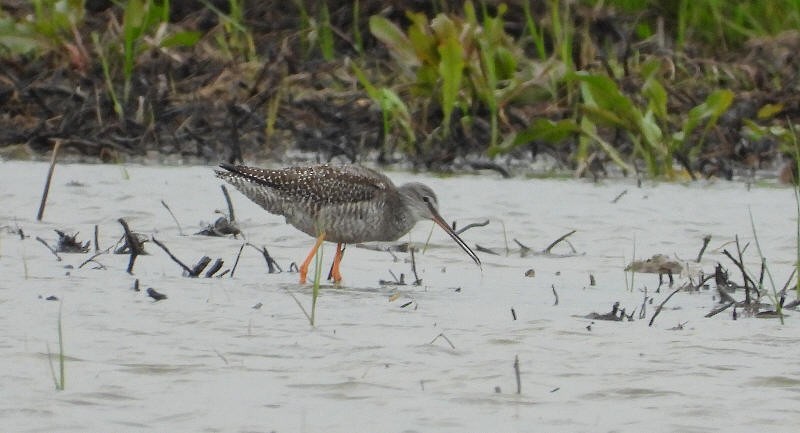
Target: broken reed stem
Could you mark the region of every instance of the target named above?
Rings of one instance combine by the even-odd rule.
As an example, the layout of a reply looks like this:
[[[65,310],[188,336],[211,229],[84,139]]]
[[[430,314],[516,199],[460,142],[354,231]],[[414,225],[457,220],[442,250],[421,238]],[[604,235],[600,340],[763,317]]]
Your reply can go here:
[[[130,250],[130,258],[128,266],[126,272],[132,275],[132,270],[137,256],[144,253],[143,248],[137,238],[131,232],[127,223],[123,218],[119,218],[118,221],[123,227],[126,241]]]
[[[515,237],[513,240],[520,248],[520,253],[521,257],[524,257],[530,253],[531,249],[527,246],[518,241]]]
[[[260,252],[264,258],[266,262],[268,269],[268,274],[276,273],[275,267],[277,268],[277,272],[283,272],[283,271],[279,264],[270,256],[265,246],[260,248],[249,242],[246,245],[250,246]],[[328,280],[332,277],[329,275]],[[332,273],[332,267],[331,270]]]
[[[58,329],[59,351],[59,360],[60,384],[59,390],[65,390],[65,361],[64,346],[63,333],[62,318],[62,314],[63,300],[59,304]]]
[[[559,304],[559,298],[556,290],[554,286],[555,285],[551,285],[552,290],[553,294],[554,294],[555,300],[553,305],[556,306]]]
[[[797,271],[797,268],[795,267],[780,292],[781,296],[785,296],[787,290],[790,284],[794,278]]]
[[[747,273],[744,267],[743,254],[744,251],[740,248],[740,245],[738,235],[735,235],[735,244],[737,249],[738,257],[738,263],[740,264],[740,268],[743,274],[744,285],[745,291],[745,301],[748,306],[751,302],[750,286],[748,282],[752,283],[752,286],[756,286],[754,282],[750,278]],[[745,245],[745,250],[749,245],[749,243]]]
[[[735,301],[731,301],[724,305],[713,310],[704,316],[705,318],[709,318],[714,316],[723,311],[736,304],[736,302]]]
[[[321,244],[315,254],[315,271],[312,289],[312,300],[310,320],[310,326],[315,327],[316,309],[319,293],[322,270],[323,248]],[[324,240],[324,231],[320,238]]]
[[[631,268],[630,287],[629,285],[628,290],[629,292],[633,292],[634,288],[634,284],[635,276],[636,272],[634,268]],[[635,262],[636,260],[636,235],[634,232],[633,237],[633,242],[632,259],[631,263]],[[626,285],[628,280],[627,277],[627,273],[625,277],[626,283]]]
[[[648,326],[652,326],[656,317],[659,315],[664,306],[669,300],[670,298],[684,288],[682,286],[672,292],[659,304],[654,313],[648,325]]]
[[[646,308],[648,297],[647,290],[646,286],[643,291],[644,293],[642,305],[640,309],[639,315],[639,319],[642,320],[646,318]]]
[[[750,298],[749,287],[753,286],[754,287],[756,286],[755,282],[750,278],[742,262],[733,257],[731,253],[726,250],[723,250],[723,254],[727,256],[740,270],[742,274],[743,278],[743,283],[746,290],[745,295],[745,303],[748,304],[750,303]],[[737,247],[738,250],[738,244]]]
[[[205,278],[210,278],[214,276],[214,274],[220,270],[224,263],[223,260],[219,259],[216,259],[212,266],[209,268],[205,274]]]
[[[100,251],[99,243],[98,239],[99,235],[99,228],[97,224],[95,224],[94,227],[94,238],[95,250],[96,252]]]
[[[702,257],[711,239],[711,235],[705,235],[703,239],[703,244],[700,250],[696,259],[696,263],[700,263],[702,259]]]
[[[230,273],[230,278],[233,278],[234,276],[235,271],[237,267],[241,256],[243,251],[243,249],[246,244],[242,244],[239,250],[235,260],[234,264]]]
[[[563,235],[554,241],[543,250],[545,254],[550,254],[553,247],[554,247],[559,243],[563,241],[568,237],[575,233],[577,231],[575,230],[571,230],[571,231]]]
[[[81,268],[92,261],[99,256],[108,252],[108,250],[104,251],[99,251],[94,254],[82,262],[77,268]]]
[[[628,191],[629,190],[625,189],[614,198],[611,202],[612,204],[616,204]]]
[[[436,336],[429,344],[433,344],[437,339],[441,338],[443,339],[450,345],[451,349],[455,350],[456,349],[454,345],[450,339],[443,333],[445,332],[442,332]]]
[[[48,196],[52,178],[54,171],[55,166],[57,159],[58,152],[62,143],[61,139],[56,139],[54,145],[50,165],[47,176],[46,181],[44,188],[40,205],[37,215],[37,222],[42,220],[47,198]]]
[[[153,236],[152,238],[153,242],[164,250],[172,260],[182,267],[184,271],[188,274],[192,274],[192,269],[190,268],[182,262],[175,256],[171,253],[165,245],[159,241]]]
[[[521,394],[521,379],[519,361],[518,355],[515,355],[514,368],[516,381],[517,389],[517,394]]]
[[[170,208],[165,202],[164,200],[160,200],[162,205],[168,212],[169,213],[176,224],[178,228],[180,237],[185,235],[182,231],[181,225],[180,224],[176,217]]]
[[[510,253],[508,238],[506,227],[503,220],[499,220],[503,230],[504,243],[506,252],[507,257]]]
[[[52,354],[50,350],[49,344],[46,344],[51,375],[54,381],[55,389],[58,390],[65,390],[65,361],[62,326],[62,312],[63,300],[59,304],[58,327],[57,327],[59,343],[59,377],[56,377],[56,375],[52,360]]]
[[[413,285],[419,285],[421,284],[421,280],[419,278],[416,270],[414,248],[410,247],[411,262],[412,272],[414,276],[414,281]]]
[[[62,259],[58,254],[56,250],[49,246],[49,245],[45,240],[38,236],[35,239],[44,245],[57,259],[57,261],[61,261]]]
[[[235,222],[235,217],[234,210],[230,196],[225,185],[221,185],[221,188],[227,204],[228,208],[228,213],[229,219],[231,223]]]

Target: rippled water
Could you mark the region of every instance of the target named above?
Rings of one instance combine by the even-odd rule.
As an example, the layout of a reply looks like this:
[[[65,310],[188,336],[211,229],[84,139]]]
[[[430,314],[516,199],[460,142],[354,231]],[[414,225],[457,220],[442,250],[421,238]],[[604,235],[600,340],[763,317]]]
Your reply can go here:
[[[789,310],[785,323],[744,317],[734,321],[730,310],[708,319],[703,316],[717,306],[715,290],[676,294],[649,328],[655,305],[647,305],[646,320],[607,322],[582,318],[590,312],[606,313],[617,300],[629,311],[640,308],[645,287],[658,305],[670,290],[655,293],[657,276],[636,273],[633,292],[627,289],[624,267],[631,260],[659,253],[686,260],[695,259],[705,234],[713,236],[703,261],[690,269],[711,272],[718,261],[740,282],[738,271],[722,252],[738,234],[742,244],[753,241],[748,208],[752,213],[761,246],[777,286],[784,286],[796,256],[796,210],[791,189],[763,186],[748,189],[741,183],[648,184],[639,189],[629,180],[588,183],[583,181],[500,179],[491,174],[445,178],[389,172],[396,182],[422,179],[437,191],[443,216],[462,225],[490,218],[490,225],[463,233],[466,243],[496,250],[500,255],[481,253],[482,271],[437,227],[426,252],[415,255],[422,286],[381,286],[378,282],[403,273],[410,282],[409,255],[349,247],[342,266],[343,286],[324,286],[317,308],[317,326],[312,328],[295,301],[310,309],[310,286],[298,286],[296,273],[267,274],[263,257],[247,247],[233,278],[190,279],[151,241],[130,276],[125,273],[128,256],[106,255],[79,269],[90,254],[63,254],[60,263],[35,237],[55,245],[57,228],[89,241],[97,224],[101,248],[111,245],[123,234],[117,219],[124,216],[135,231],[155,236],[190,266],[204,255],[225,260],[225,269],[233,265],[241,240],[182,235],[160,201],[169,204],[187,234],[198,231],[226,206],[211,167],[171,167],[58,165],[43,222],[34,221],[47,166],[41,163],[0,162],[0,416],[3,431],[274,431],[278,432],[579,431],[795,431],[800,395],[800,336],[796,312]],[[268,250],[283,268],[305,256],[312,240],[232,191],[237,216],[249,241]],[[55,391],[46,351],[58,352],[57,326],[59,303],[44,299],[52,295],[62,300],[67,390]],[[521,256],[514,238],[538,251],[574,228],[570,243],[556,246],[552,255]],[[169,297],[159,303],[132,289],[135,278]],[[406,240],[423,244],[432,226],[421,222]],[[746,251],[747,266],[756,271],[760,260],[753,244]],[[514,359],[519,358],[521,393],[517,394]],[[29,237],[23,240],[9,230],[20,226]],[[334,249],[327,244],[324,261],[327,267]]]

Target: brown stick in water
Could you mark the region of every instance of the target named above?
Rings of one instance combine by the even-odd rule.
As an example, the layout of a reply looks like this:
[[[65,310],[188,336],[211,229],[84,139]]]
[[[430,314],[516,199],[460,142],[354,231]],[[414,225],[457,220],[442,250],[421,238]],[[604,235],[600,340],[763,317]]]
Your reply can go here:
[[[571,230],[571,231],[563,235],[554,241],[543,250],[544,253],[549,254],[551,253],[552,248],[556,246],[559,243],[563,241],[568,237],[575,233],[577,231],[575,230]],[[574,253],[574,249],[573,247],[573,251]]]
[[[54,171],[54,169],[57,159],[58,152],[62,143],[61,139],[56,139],[54,145],[50,165],[47,176],[46,181],[44,188],[40,205],[37,215],[37,222],[42,220],[47,198],[48,197],[51,181]]]

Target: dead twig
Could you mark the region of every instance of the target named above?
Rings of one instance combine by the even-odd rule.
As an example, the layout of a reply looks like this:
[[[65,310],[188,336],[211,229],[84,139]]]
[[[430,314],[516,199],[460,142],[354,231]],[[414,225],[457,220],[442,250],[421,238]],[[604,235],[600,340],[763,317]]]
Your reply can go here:
[[[615,197],[610,203],[615,204],[626,194],[627,194],[628,190],[624,190]]]
[[[230,278],[233,278],[234,276],[235,271],[238,265],[243,249],[244,248],[246,244],[241,244],[240,248],[236,257],[235,262],[231,270],[230,274]]]
[[[62,142],[60,139],[56,139],[54,143],[50,164],[40,204],[37,215],[37,222],[42,220],[47,198],[49,194],[49,191],[54,170],[57,159],[58,152],[61,146]]]
[[[682,286],[677,289],[676,289],[672,292],[657,306],[656,310],[649,323],[648,326],[652,326],[656,317],[659,315],[662,310],[664,306],[669,300],[670,298],[680,291],[684,289],[684,286]]]
[[[475,250],[481,252],[494,255],[498,255],[500,254],[486,247],[480,246],[479,244],[475,244]]]
[[[749,276],[744,266],[740,261],[733,257],[731,253],[725,249],[722,253],[727,256],[740,270],[742,274],[744,283],[746,302],[748,305],[750,302],[750,298],[749,287],[754,287],[755,289],[756,284]],[[757,288],[756,290],[757,294],[758,294]]]
[[[451,349],[455,350],[456,348],[452,342],[444,333],[445,332],[442,332],[436,336],[429,344],[432,345],[437,339],[441,338],[443,339],[450,345]]]
[[[418,276],[416,269],[415,260],[415,248],[411,247],[413,248],[410,248],[411,262],[412,272],[414,276],[414,281],[412,284],[417,286],[421,285],[422,281]],[[488,224],[488,219],[487,222]]]
[[[552,249],[553,248],[559,243],[563,241],[568,237],[575,233],[577,231],[575,230],[571,230],[571,231],[563,235],[554,241],[542,251],[546,254],[550,254]],[[572,250],[573,254],[577,252],[573,246],[567,242]]]
[[[49,246],[49,245],[45,240],[38,236],[37,235],[36,240],[42,243],[57,259],[57,261],[61,261],[62,259],[58,254],[56,250]]]
[[[745,302],[748,306],[751,302],[751,298],[749,288],[748,279],[753,287],[757,287],[754,282],[750,279],[745,270],[744,265],[743,256],[744,252],[749,245],[749,241],[745,246],[743,250],[740,246],[738,235],[735,235],[735,243],[737,250],[739,260],[738,260],[741,265],[741,270],[746,278],[744,279],[745,297]]]
[[[647,288],[645,287],[643,291],[644,292],[642,305],[641,306],[639,314],[639,319],[642,320],[646,318],[646,307],[648,299]]]
[[[122,226],[124,230],[126,242],[129,248],[130,254],[130,260],[126,272],[132,275],[133,266],[138,255],[146,254],[142,243],[131,231],[127,222],[123,218],[119,218],[118,221]]]
[[[205,278],[210,278],[214,276],[214,274],[220,270],[224,263],[224,261],[223,260],[218,258],[205,274]]]
[[[380,285],[392,285],[399,286],[406,285],[405,281],[404,280],[404,274],[402,273],[400,274],[400,278],[399,278],[395,275],[393,271],[389,270],[390,275],[393,277],[394,281],[391,281],[380,279],[379,282]]]
[[[552,291],[554,295],[555,298],[554,303],[553,305],[556,306],[559,304],[559,298],[556,290],[554,286],[555,285],[551,285]]]
[[[275,268],[277,268],[277,272],[283,272],[281,267],[279,265],[270,255],[265,247],[258,248],[254,244],[248,243],[245,245],[248,245],[260,252],[264,258],[266,262],[268,269],[268,273],[272,274],[276,272]],[[237,264],[238,262],[238,255],[237,257]]]
[[[162,205],[168,212],[169,213],[176,224],[178,228],[180,236],[184,236],[184,233],[182,232],[182,228],[178,220],[170,208],[166,203],[164,200],[160,200]]]
[[[711,235],[707,235],[703,237],[703,244],[700,250],[696,259],[696,263],[700,263],[703,255],[711,239]]]
[[[179,265],[183,269],[186,274],[190,274],[193,270],[186,265],[170,252],[168,248],[164,244],[159,241],[153,236],[152,238],[153,242],[165,251],[171,259]]]
[[[224,196],[228,207],[228,215],[229,219],[232,224],[236,222],[232,201],[225,185],[223,184],[221,187]]]
[[[522,257],[526,257],[531,252],[531,248],[523,244],[515,238],[513,240],[520,248],[520,256]]]
[[[792,271],[781,291],[779,292],[780,296],[785,296],[786,293],[790,283],[793,281],[797,270],[795,266]]]
[[[716,308],[704,316],[706,318],[710,318],[736,304],[736,302],[735,301],[731,301],[724,305]]]
[[[188,274],[187,276],[194,278],[199,276],[199,275],[208,265],[211,261],[211,258],[207,256],[203,256],[195,265]]]
[[[88,258],[77,267],[81,268],[90,262],[95,261],[94,259],[101,255],[108,253],[109,250],[104,250],[106,251],[101,251],[97,252]]]
[[[517,394],[521,394],[521,378],[519,360],[518,355],[515,355],[514,368],[516,381],[517,389]]]

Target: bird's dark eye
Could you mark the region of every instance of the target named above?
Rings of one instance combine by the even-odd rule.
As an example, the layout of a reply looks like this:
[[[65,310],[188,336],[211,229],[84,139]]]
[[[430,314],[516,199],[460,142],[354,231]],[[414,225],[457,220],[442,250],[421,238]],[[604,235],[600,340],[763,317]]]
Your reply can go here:
[[[430,203],[431,200],[429,196],[423,196],[422,199],[425,203]]]

